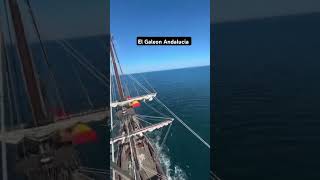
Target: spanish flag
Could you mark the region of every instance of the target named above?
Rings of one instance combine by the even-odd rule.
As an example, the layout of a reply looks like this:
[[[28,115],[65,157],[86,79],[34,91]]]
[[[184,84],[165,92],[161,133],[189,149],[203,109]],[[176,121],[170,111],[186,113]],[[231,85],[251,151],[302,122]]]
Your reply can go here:
[[[90,142],[96,141],[97,139],[97,135],[95,131],[85,124],[81,123],[78,123],[72,130],[72,140],[73,144],[84,144]]]
[[[131,103],[131,107],[136,108],[141,106],[139,105],[141,105],[139,101],[134,101]]]

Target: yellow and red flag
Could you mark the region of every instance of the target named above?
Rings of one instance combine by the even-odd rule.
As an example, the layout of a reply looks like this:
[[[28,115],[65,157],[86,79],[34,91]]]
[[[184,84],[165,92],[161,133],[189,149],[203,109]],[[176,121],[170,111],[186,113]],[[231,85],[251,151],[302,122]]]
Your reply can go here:
[[[135,108],[140,107],[140,105],[141,105],[139,101],[133,101],[131,104],[132,107]]]
[[[97,140],[97,135],[95,131],[91,128],[85,124],[81,123],[79,124],[77,124],[72,130],[72,140],[73,144],[82,144],[95,141]]]

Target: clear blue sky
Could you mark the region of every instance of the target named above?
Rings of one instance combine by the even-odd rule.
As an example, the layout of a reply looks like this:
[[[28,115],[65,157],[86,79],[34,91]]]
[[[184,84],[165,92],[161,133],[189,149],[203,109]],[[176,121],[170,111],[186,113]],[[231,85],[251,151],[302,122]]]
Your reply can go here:
[[[210,0],[111,0],[110,21],[111,21],[110,28],[115,40],[115,44],[122,67],[125,73],[129,73],[153,71],[206,65],[210,65]],[[192,36],[192,46],[136,46],[136,36]]]

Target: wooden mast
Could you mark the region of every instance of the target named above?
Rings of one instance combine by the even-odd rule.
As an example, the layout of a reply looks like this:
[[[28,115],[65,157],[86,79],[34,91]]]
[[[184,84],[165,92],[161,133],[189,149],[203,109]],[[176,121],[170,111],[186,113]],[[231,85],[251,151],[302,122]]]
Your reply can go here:
[[[120,98],[120,100],[123,100],[121,101],[125,100],[125,99],[122,86],[120,78],[118,71],[117,64],[116,66],[114,51],[115,51],[112,40],[110,41],[111,57],[111,61],[112,61],[115,73],[116,80],[119,94]]]
[[[31,108],[34,120],[36,126],[43,125],[47,118],[47,114],[40,87],[36,74],[35,69],[29,49],[27,42],[26,35],[24,29],[21,15],[19,7],[16,0],[9,0],[9,6],[12,20],[15,32],[17,46],[20,57],[20,59],[22,66],[24,78],[31,106]]]

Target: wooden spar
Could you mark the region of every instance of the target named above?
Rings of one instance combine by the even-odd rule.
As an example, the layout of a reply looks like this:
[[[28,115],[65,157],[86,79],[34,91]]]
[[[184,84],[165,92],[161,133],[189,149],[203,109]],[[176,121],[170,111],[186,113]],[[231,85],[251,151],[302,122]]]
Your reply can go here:
[[[130,138],[130,137],[138,135],[140,136],[144,135],[142,134],[146,132],[151,132],[157,129],[161,128],[170,124],[173,122],[173,119],[170,119],[166,120],[162,122],[152,125],[148,126],[149,127],[140,128],[140,129],[130,133],[126,135],[122,135],[118,137],[116,137],[110,140],[110,144],[112,144],[118,141],[122,140],[126,138]]]
[[[34,121],[36,126],[43,125],[47,118],[47,114],[40,87],[39,83],[37,79],[35,69],[29,49],[27,42],[26,35],[24,29],[21,15],[19,7],[16,0],[9,0],[9,6],[15,32],[17,46],[20,57],[20,59],[22,66],[24,77],[25,82],[31,106],[31,110],[33,115]]]
[[[26,137],[30,139],[38,141],[42,139],[43,137],[47,137],[51,134],[58,131],[59,130],[69,128],[77,124],[78,123],[85,123],[96,122],[104,120],[107,116],[107,112],[106,108],[101,108],[103,109],[99,109],[92,111],[76,114],[71,115],[60,119],[53,123],[46,125],[41,126],[39,127],[35,127],[27,129],[20,129],[8,131],[4,133],[0,133],[0,141],[1,141],[12,144],[17,144],[19,143]]]
[[[128,105],[132,102],[135,101],[139,101],[144,100],[142,101],[149,100],[149,101],[153,100],[154,97],[156,97],[157,93],[152,93],[144,95],[141,96],[133,97],[128,100],[117,102],[111,102],[110,105],[111,107],[124,106]]]
[[[4,71],[3,69],[4,59],[2,51],[4,48],[3,49],[4,44],[3,35],[1,31],[1,21],[0,23],[0,113],[1,129],[1,133],[4,133],[5,131],[5,120],[4,101]],[[8,179],[7,170],[7,157],[6,142],[1,141],[1,152],[2,170],[2,178],[3,180],[7,180]]]
[[[111,57],[111,61],[112,61],[115,73],[116,79],[118,90],[118,91],[120,98],[121,101],[125,100],[125,99],[122,86],[120,78],[118,71],[118,70],[115,59],[114,51],[115,51],[112,40],[110,41]]]

